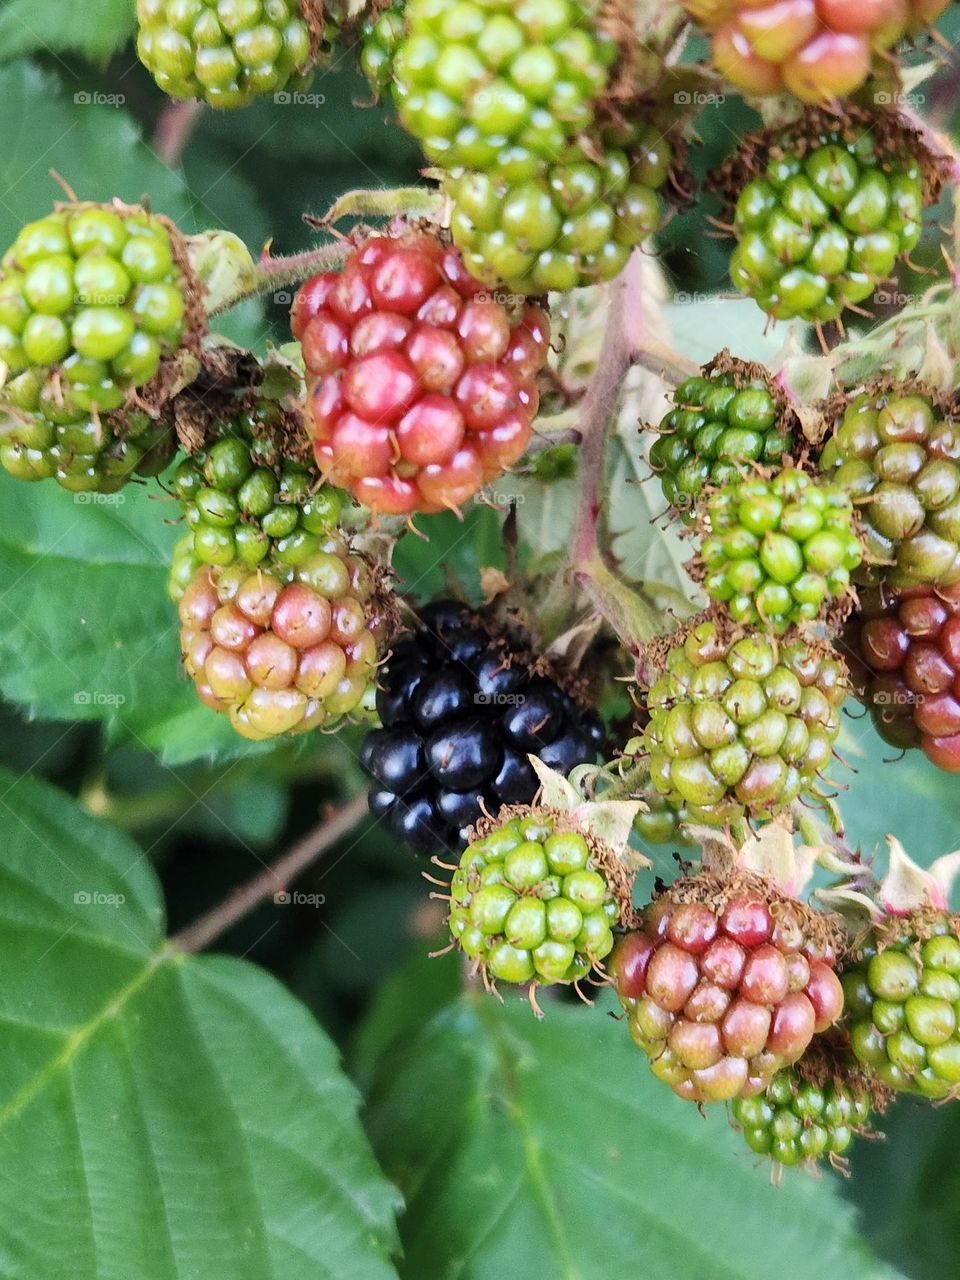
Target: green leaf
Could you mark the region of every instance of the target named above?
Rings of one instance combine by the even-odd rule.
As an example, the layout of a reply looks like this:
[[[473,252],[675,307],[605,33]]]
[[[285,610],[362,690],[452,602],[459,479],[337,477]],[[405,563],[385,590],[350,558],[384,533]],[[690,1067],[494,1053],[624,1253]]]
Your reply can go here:
[[[203,757],[217,759],[265,749],[238,737],[223,718],[201,704],[180,667],[177,611],[166,595],[169,556],[180,529],[164,522],[178,511],[155,484],[131,485],[116,495],[70,494],[47,480],[31,486],[0,473],[0,579],[6,584],[0,600],[0,692],[41,718],[64,720],[103,720],[113,741],[124,741],[158,752],[170,765]]]
[[[185,231],[197,229],[190,211],[194,208],[181,177],[159,161],[142,141],[138,128],[122,106],[75,103],[57,78],[28,63],[22,62],[0,68],[0,117],[8,122],[0,159],[0,186],[4,197],[0,207],[0,249],[11,243],[23,222],[44,216],[55,201],[64,199],[64,192],[48,172],[55,169],[83,200],[109,200],[115,196],[132,203],[148,195],[153,208],[175,219]],[[64,4],[50,3],[62,17],[69,12],[91,26],[86,3]]]
[[[102,61],[126,43],[135,27],[135,7],[131,0],[85,0],[81,3],[64,3],[60,0],[9,0],[0,15],[0,60],[4,61],[30,53],[50,53],[77,52],[92,61]]]
[[[855,1234],[851,1212],[835,1194],[829,1177],[819,1181],[789,1172],[782,1187],[771,1187],[769,1172],[729,1129],[722,1107],[703,1116],[655,1080],[624,1026],[598,1012],[552,1006],[541,1024],[514,997],[505,1009],[485,995],[474,994],[439,1015],[415,1039],[386,1053],[372,1094],[370,1132],[382,1160],[406,1194],[408,1209],[401,1225],[405,1254],[402,1275],[443,1280],[500,1280],[505,1276],[541,1276],[556,1280],[608,1280],[614,1276],[640,1276],[650,1280],[696,1277],[712,1280],[811,1280],[848,1275],[867,1280],[893,1276],[868,1253]]]
[[[185,956],[163,942],[159,888],[144,853],[115,830],[87,816],[59,791],[4,771],[0,775],[0,945],[6,958],[0,1013],[4,1026],[3,1070],[0,1074],[0,1255],[7,1276],[68,1276],[75,1280],[301,1280],[390,1280],[396,1196],[371,1159],[357,1117],[357,1095],[338,1067],[336,1050],[305,1009],[267,974],[235,958]]]

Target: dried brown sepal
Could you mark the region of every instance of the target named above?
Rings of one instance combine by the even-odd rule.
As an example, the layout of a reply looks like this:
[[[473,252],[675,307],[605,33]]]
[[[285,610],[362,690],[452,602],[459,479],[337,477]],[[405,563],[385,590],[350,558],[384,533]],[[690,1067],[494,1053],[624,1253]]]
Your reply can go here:
[[[874,921],[855,936],[843,956],[844,965],[860,963],[864,958],[867,941],[871,950],[880,953],[890,947],[906,948],[920,965],[920,949],[923,943],[943,932],[943,924],[947,924],[949,933],[960,940],[960,914],[927,908],[902,916],[886,915],[879,921]]]
[[[872,1112],[881,1116],[896,1097],[895,1092],[874,1076],[865,1071],[851,1050],[849,1032],[840,1024],[815,1037],[803,1057],[791,1068],[799,1079],[821,1089],[828,1085],[850,1092],[858,1101],[867,1097]]]

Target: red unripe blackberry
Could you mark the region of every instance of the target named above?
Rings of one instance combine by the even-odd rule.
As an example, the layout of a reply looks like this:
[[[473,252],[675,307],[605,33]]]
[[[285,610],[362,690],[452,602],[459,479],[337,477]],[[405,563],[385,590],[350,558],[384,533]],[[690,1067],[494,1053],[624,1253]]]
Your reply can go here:
[[[360,503],[378,512],[397,515],[457,508],[519,459],[527,447],[539,399],[534,380],[546,361],[550,326],[542,308],[523,302],[511,306],[483,292],[483,286],[467,272],[458,251],[427,231],[409,231],[397,237],[375,236],[359,241],[341,271],[315,277],[300,289],[292,310],[292,328],[301,345],[308,376],[308,423],[313,435],[317,462],[326,479],[350,490]]]
[[[758,1094],[780,1070],[802,1057],[814,1034],[834,1024],[843,1009],[842,988],[834,972],[835,932],[832,922],[799,901],[785,896],[761,876],[741,872],[726,881],[707,873],[675,881],[645,912],[641,929],[626,935],[615,947],[609,966],[635,1042],[648,1054],[652,1071],[680,1096],[696,1102],[721,1101]]]
[[[391,605],[371,564],[331,536],[321,550],[295,566],[274,560],[253,568],[238,561],[221,568],[205,566],[198,570],[179,600],[182,658],[202,700],[216,711],[227,713],[238,734],[257,740],[288,732],[300,733],[366,710],[372,701],[376,668],[392,628]]]
[[[684,0],[687,9],[713,37],[713,59],[716,66],[734,85],[751,95],[769,95],[787,91],[806,103],[825,103],[848,96],[865,81],[877,55],[934,20],[945,10],[948,0]]]
[[[846,640],[853,656],[852,669],[858,693],[870,709],[879,734],[897,747],[920,746],[935,765],[950,772],[960,771],[960,582],[946,588],[916,587],[893,593],[874,587],[860,592],[860,611],[847,630]]]

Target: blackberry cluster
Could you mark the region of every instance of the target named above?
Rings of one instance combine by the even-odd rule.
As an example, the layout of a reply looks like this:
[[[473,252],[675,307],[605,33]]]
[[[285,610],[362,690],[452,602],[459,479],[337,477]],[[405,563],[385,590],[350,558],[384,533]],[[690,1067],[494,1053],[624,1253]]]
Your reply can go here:
[[[520,458],[527,446],[539,401],[535,380],[546,361],[550,326],[544,310],[532,305],[512,305],[482,292],[482,284],[468,273],[459,252],[433,233],[408,231],[395,237],[373,236],[360,240],[341,271],[316,276],[301,288],[293,305],[292,328],[301,345],[308,376],[308,424],[313,433],[317,463],[327,480],[349,489],[361,504],[385,514],[433,513],[458,507]]]
[[[371,812],[384,819],[397,837],[422,853],[464,848],[466,830],[487,812],[496,813],[502,805],[530,804],[539,787],[527,755],[533,754],[564,775],[579,764],[594,760],[603,738],[602,725],[551,678],[531,672],[522,657],[491,638],[475,616],[456,602],[442,601],[421,609],[416,633],[398,643],[381,675],[376,707],[383,727],[367,735],[360,759],[376,783],[370,794]]]
[[[750,95],[770,95],[787,91],[805,103],[827,103],[851,94],[868,78],[874,59],[905,36],[915,34],[941,14],[949,0],[799,0],[779,0],[683,0],[687,9],[712,35],[712,58],[719,71],[735,85]]]
[[[317,553],[337,524],[343,504],[337,491],[322,485],[314,469],[295,459],[296,443],[289,438],[285,410],[275,401],[263,400],[214,425],[203,448],[183,460],[174,473],[173,486],[192,534],[192,550],[201,563],[224,566],[238,559],[251,567],[269,558],[280,564],[297,565]]]
[[[860,609],[846,636],[856,661],[852,665],[859,684],[858,693],[865,699],[880,735],[898,748],[921,746],[930,760],[942,770],[960,772],[960,582],[948,588],[917,587],[889,593],[878,587],[860,592]]]
[[[781,634],[791,625],[819,618],[830,600],[849,592],[851,572],[862,562],[862,548],[854,527],[854,512],[848,491],[838,484],[827,484],[795,469],[786,469],[767,480],[759,476],[739,480],[715,491],[707,497],[700,561],[705,572],[704,588],[711,599],[721,602],[735,622],[761,626]]]
[[[754,464],[773,467],[780,463],[792,445],[792,428],[765,376],[748,366],[690,378],[681,383],[673,394],[674,407],[663,417],[649,455],[651,465],[658,474],[666,501],[688,521],[695,516],[696,501],[705,487],[716,487],[736,482]]]
[[[555,150],[548,161],[523,146],[499,154],[496,164],[446,177],[443,187],[452,200],[451,233],[470,271],[489,284],[500,282],[520,293],[533,295],[573,289],[613,278],[623,269],[632,250],[655,232],[663,215],[658,191],[667,179],[673,153],[662,132],[648,123],[625,123],[596,130],[587,145],[575,141]]]
[[[216,109],[244,107],[260,96],[274,94],[282,90],[306,88],[318,50],[306,14],[309,8],[299,0],[137,0],[138,56],[163,91],[176,98],[200,98]]]
[[[740,190],[734,209],[734,233],[738,242],[730,261],[730,276],[737,290],[754,298],[763,310],[776,319],[802,318],[814,323],[836,320],[844,309],[870,297],[878,281],[891,275],[898,259],[917,245],[921,232],[924,186],[920,160],[905,148],[891,150],[866,126],[853,119],[846,129],[814,115],[796,129],[769,138],[753,139],[753,148],[767,154],[764,169]]]
[[[829,762],[839,729],[839,710],[847,690],[846,669],[838,654],[792,632],[778,640],[757,631],[729,639],[714,620],[697,623],[666,655],[665,669],[652,685],[646,698],[651,721],[642,732],[654,787],[676,806],[685,806],[693,821],[719,826],[736,817],[767,818],[781,811],[800,795],[815,795],[817,777]]]
[[[843,1008],[843,992],[833,968],[834,957],[830,931],[808,906],[784,897],[758,876],[723,882],[707,875],[678,880],[647,909],[642,929],[623,935],[609,963],[632,1036],[649,1057],[651,1070],[681,1097],[695,1102],[724,1101],[760,1093],[780,1070],[800,1059],[815,1035],[835,1023]]]
[[[377,667],[391,630],[390,607],[382,595],[374,568],[332,536],[321,550],[295,566],[271,561],[254,569],[240,561],[222,568],[203,565],[194,575],[179,601],[181,651],[185,667],[203,701],[216,711],[228,714],[233,727],[244,737],[260,740],[288,732],[300,733],[363,712],[369,701]]]
[[[864,530],[867,563],[885,584],[897,590],[923,584],[942,586],[960,582],[960,427],[949,410],[939,408],[934,396],[907,388],[858,394],[848,406],[821,454],[820,465],[831,481],[846,488],[858,506]]]
[[[176,259],[169,226],[162,218],[122,206],[69,205],[23,227],[0,267],[0,359],[8,371],[0,399],[6,419],[0,461],[10,473],[24,479],[56,478],[68,490],[117,490],[132,473],[155,475],[168,463],[176,446],[171,429],[140,409],[120,414],[131,388],[145,386],[158,372],[163,356],[179,348],[186,328],[185,280]]]
[[[367,29],[363,61],[378,88],[389,77],[400,121],[419,141],[430,161],[447,169],[485,170],[499,167],[502,153],[516,149],[544,164],[562,152],[568,142],[592,125],[595,101],[602,96],[618,52],[616,42],[597,28],[594,7],[580,0],[470,0],[408,0],[400,11],[395,7]]]
[[[535,982],[542,985],[573,982],[582,978],[612,951],[614,944],[612,929],[619,921],[620,907],[608,881],[601,861],[580,832],[571,828],[549,811],[524,810],[503,812],[498,819],[482,821],[452,877],[449,926],[454,941],[489,977],[511,983]]]
[[[751,1150],[762,1155],[768,1155],[779,1164],[789,1166],[814,1163],[823,1155],[834,1161],[848,1149],[855,1135],[866,1133],[873,1108],[869,1090],[850,1072],[821,1084],[806,1079],[799,1069],[791,1067],[779,1073],[761,1094],[733,1100],[731,1109],[734,1120]]]
[[[960,1082],[960,1028],[957,1023],[960,1006],[960,942],[957,919],[939,912],[928,916],[889,922],[883,932],[868,939],[861,962],[845,971],[843,982],[853,1051],[862,1064],[892,1090],[915,1093],[934,1100],[955,1095]]]

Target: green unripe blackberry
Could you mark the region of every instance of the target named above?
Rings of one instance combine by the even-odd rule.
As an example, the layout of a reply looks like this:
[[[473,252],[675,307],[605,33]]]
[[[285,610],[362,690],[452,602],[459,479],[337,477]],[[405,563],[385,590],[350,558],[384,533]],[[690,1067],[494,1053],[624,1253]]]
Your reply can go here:
[[[548,985],[578,981],[609,954],[614,944],[613,929],[620,917],[624,880],[613,853],[572,823],[567,815],[523,806],[503,809],[498,818],[479,822],[452,878],[449,924],[454,943],[479,967],[488,981]]]
[[[798,795],[816,797],[817,777],[830,761],[839,728],[839,709],[848,690],[846,668],[837,653],[791,632],[779,639],[757,632],[727,635],[716,621],[708,619],[691,626],[662,656],[651,655],[651,661],[663,671],[650,686],[646,704],[651,719],[641,733],[654,787],[676,806],[685,806],[691,821],[719,826],[738,817],[769,818],[786,808]]]
[[[923,206],[933,195],[926,176],[923,144],[887,119],[851,112],[841,125],[833,115],[814,109],[789,128],[746,140],[724,171],[727,193],[732,197],[734,234],[738,242],[731,257],[730,276],[737,290],[754,298],[763,310],[776,319],[799,318],[819,323],[838,319],[845,308],[869,299],[877,282],[893,274],[898,259],[911,250],[920,238]],[[754,167],[749,181],[744,182],[744,161],[755,167],[758,154],[762,158],[759,174]]]
[[[647,811],[638,813],[634,821],[634,828],[641,840],[649,844],[689,846],[692,842],[682,831],[682,825],[690,820],[685,807],[679,806],[668,797],[660,794],[651,786],[644,789],[640,795],[647,806]]]
[[[448,169],[484,170],[499,167],[503,153],[517,147],[541,169],[561,153],[568,142],[593,124],[595,101],[603,95],[618,50],[616,40],[598,30],[594,8],[582,0],[462,0],[408,0],[401,13],[406,27],[398,40],[396,8],[368,29],[363,60],[376,85],[382,84],[389,61],[393,96],[401,122],[420,142],[429,161]]]
[[[329,55],[329,42],[335,33],[321,5],[309,0],[137,0],[138,35],[136,51],[162,90],[174,98],[201,98],[214,108],[242,108],[259,97],[291,89],[304,89],[309,83],[311,70],[322,55]]]
[[[404,16],[405,0],[395,0],[387,8],[366,18],[361,26],[360,62],[363,71],[372,86],[379,94],[389,89],[393,73],[393,59],[404,37],[405,31]]]
[[[573,143],[557,149],[547,162],[533,148],[521,144],[500,151],[496,161],[480,170],[452,174],[443,185],[452,202],[451,233],[472,275],[492,286],[502,284],[517,292],[532,295],[568,290],[613,278],[623,269],[632,250],[657,230],[663,212],[657,192],[667,178],[673,153],[662,132],[649,124],[626,124],[601,128],[587,144]]]
[[[659,435],[649,451],[650,464],[660,476],[662,490],[669,504],[688,521],[695,515],[695,501],[705,486],[720,486],[736,482],[754,464],[773,466],[779,464],[792,443],[792,425],[762,370],[730,359],[725,353],[699,376],[680,383],[673,395],[674,406],[659,424]]]
[[[871,577],[899,590],[926,584],[946,586],[960,581],[960,426],[950,410],[924,389],[908,387],[867,391],[851,399],[821,454],[820,465],[832,481],[846,489],[858,506],[864,533],[866,567]]]
[[[834,1164],[848,1149],[855,1135],[867,1131],[873,1108],[869,1087],[852,1072],[848,1079],[837,1077],[819,1083],[805,1078],[803,1062],[779,1073],[761,1094],[733,1100],[731,1107],[733,1120],[751,1150],[761,1155],[768,1155],[779,1164],[789,1166],[812,1164],[824,1156]]]
[[[23,227],[0,266],[0,358],[7,372],[0,396],[0,408],[7,418],[0,460],[10,473],[30,480],[51,476],[70,489],[116,489],[135,471],[153,475],[170,461],[172,434],[146,412],[126,410],[129,392],[151,382],[165,358],[191,337],[187,301],[188,280],[178,233],[165,219],[115,202],[112,206],[67,205]]]
[[[708,496],[703,512],[703,540],[699,560],[704,573],[703,587],[711,599],[721,602],[735,622],[761,626],[782,634],[790,625],[819,618],[830,600],[848,592],[851,572],[861,563],[862,549],[854,524],[854,512],[848,491],[839,485],[818,482],[805,473],[792,468],[776,473],[770,480],[756,475],[722,487]]]
[[[335,725],[345,717],[369,719],[375,693],[376,671],[395,628],[395,607],[377,567],[351,549],[338,534],[330,534],[321,550],[296,565],[269,560],[252,568],[239,560],[225,567],[201,565],[178,598],[182,662],[201,699],[215,711],[227,714],[235,730],[247,739],[258,740]]]
[[[868,939],[860,960],[843,974],[851,1045],[858,1060],[891,1089],[937,1099],[953,1096],[960,1085],[960,932],[957,917],[934,911],[905,919],[892,918]]]
[[[167,584],[168,597],[176,604],[181,600],[191,581],[202,566],[193,549],[193,534],[187,534],[177,541],[172,554],[170,571]]]
[[[340,492],[322,484],[315,468],[284,454],[294,450],[285,437],[285,414],[279,403],[263,400],[216,427],[202,450],[182,460],[174,475],[173,487],[182,505],[183,515],[192,532],[192,551],[200,563],[223,566],[238,560],[253,567],[269,558],[279,564],[298,565],[319,551],[339,519],[343,503]]]

